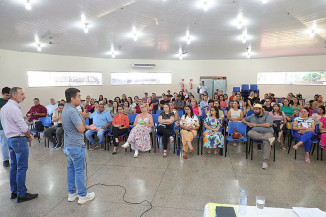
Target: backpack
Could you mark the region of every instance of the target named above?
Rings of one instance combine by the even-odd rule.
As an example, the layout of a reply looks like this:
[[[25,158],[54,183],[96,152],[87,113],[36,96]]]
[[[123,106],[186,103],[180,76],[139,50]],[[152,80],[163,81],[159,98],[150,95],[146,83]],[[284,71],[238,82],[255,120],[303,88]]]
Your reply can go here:
[[[44,130],[44,126],[42,122],[40,121],[36,121],[35,123],[35,127],[36,131],[40,132]]]

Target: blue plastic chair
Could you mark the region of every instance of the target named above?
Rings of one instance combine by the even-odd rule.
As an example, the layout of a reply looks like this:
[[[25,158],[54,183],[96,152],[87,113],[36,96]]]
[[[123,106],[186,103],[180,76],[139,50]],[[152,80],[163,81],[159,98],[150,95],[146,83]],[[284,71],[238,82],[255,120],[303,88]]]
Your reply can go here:
[[[248,156],[248,148],[247,131],[247,127],[244,123],[240,122],[229,122],[228,125],[228,133],[226,137],[225,150],[225,156],[226,158],[227,148],[228,141],[233,141],[246,142],[246,160]],[[239,133],[243,135],[242,138],[240,135],[239,139],[233,139],[232,137],[232,133],[233,133],[235,128],[237,129]]]
[[[207,116],[205,110],[207,109],[202,109],[202,119],[205,120]]]
[[[250,90],[255,92],[258,91],[258,85],[256,84],[251,84],[250,86]]]
[[[240,91],[240,87],[233,87],[233,92],[235,92],[235,93]]]
[[[163,112],[163,110],[158,110],[157,109],[156,114],[160,115],[159,114]]]
[[[129,129],[132,129],[134,127],[133,123],[134,125],[135,119],[138,114],[129,114],[128,117],[130,125],[129,124]]]
[[[249,85],[247,84],[242,84],[241,89],[241,91],[249,91]]]
[[[313,110],[314,114],[315,113],[319,112],[317,110]]]
[[[255,112],[253,110],[249,110],[246,114],[246,117],[248,117]]]
[[[158,141],[159,143],[158,139],[164,137],[160,135],[156,132],[155,131],[156,145],[154,147],[154,153],[156,153],[156,147],[158,147]],[[176,138],[175,129],[175,123],[173,123],[173,128],[171,136],[175,137],[174,138],[174,142]],[[174,145],[174,152],[175,154],[175,149],[176,145]]]
[[[89,118],[85,118],[85,124],[88,125],[90,124],[90,119]]]
[[[41,117],[37,120],[40,121],[41,121],[45,129],[51,127],[52,125],[52,121],[50,117]],[[41,131],[37,131],[34,127],[34,129],[31,129],[30,132],[32,134],[34,133],[39,134],[44,133],[45,130]],[[40,136],[38,136],[38,140],[40,144]],[[46,146],[46,137],[45,139],[45,148]]]

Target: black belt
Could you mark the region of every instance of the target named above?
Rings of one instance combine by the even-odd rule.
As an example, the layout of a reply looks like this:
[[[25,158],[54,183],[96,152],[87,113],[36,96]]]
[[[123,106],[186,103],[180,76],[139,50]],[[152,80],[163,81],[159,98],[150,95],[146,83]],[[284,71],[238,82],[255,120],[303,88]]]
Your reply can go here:
[[[9,137],[12,138],[28,138],[25,136],[16,136],[14,137]]]

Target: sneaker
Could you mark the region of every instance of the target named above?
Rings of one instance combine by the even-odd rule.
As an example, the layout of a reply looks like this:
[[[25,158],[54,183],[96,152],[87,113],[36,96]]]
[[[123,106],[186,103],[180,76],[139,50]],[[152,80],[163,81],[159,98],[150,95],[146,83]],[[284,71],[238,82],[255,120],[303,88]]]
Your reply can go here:
[[[53,143],[52,148],[55,149],[56,149],[57,143]]]
[[[93,192],[89,193],[87,193],[87,195],[83,197],[81,196],[79,196],[78,204],[83,204],[89,201],[94,199],[95,197],[95,193]]]
[[[38,194],[33,194],[27,193],[23,196],[18,196],[17,199],[17,203],[25,202],[26,201],[32,200],[38,197]]]
[[[56,146],[56,149],[60,148],[61,146],[62,145],[58,143]]]
[[[9,160],[5,160],[7,161],[3,161],[3,166],[6,167],[10,167],[10,165]]]
[[[78,197],[78,193],[77,192],[73,194],[68,194],[68,201],[71,202],[75,201]]]
[[[91,151],[95,150],[97,147],[97,145],[91,145],[89,149]]]
[[[137,158],[138,156],[138,151],[136,150],[135,149],[134,158]]]
[[[262,166],[263,167],[261,168],[266,170],[268,168],[268,164],[265,162],[263,162]]]
[[[170,138],[170,143],[172,144],[174,141],[174,137],[172,136],[168,137]]]
[[[286,151],[287,149],[283,146],[285,145],[281,146],[281,148],[279,148],[283,151]]]
[[[127,142],[121,146],[123,147],[121,148],[128,148],[129,147],[129,143]]]
[[[269,141],[271,146],[273,146],[273,144],[274,144],[276,139],[274,138],[276,137],[272,137],[267,140]]]

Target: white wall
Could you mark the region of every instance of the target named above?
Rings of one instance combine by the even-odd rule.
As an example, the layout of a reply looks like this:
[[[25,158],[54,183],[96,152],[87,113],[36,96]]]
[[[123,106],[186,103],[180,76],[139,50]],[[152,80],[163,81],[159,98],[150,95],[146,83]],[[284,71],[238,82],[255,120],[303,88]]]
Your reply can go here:
[[[258,72],[287,71],[305,71],[326,70],[326,55],[322,56],[312,56],[290,57],[259,59],[222,60],[133,60],[108,59],[52,55],[0,50],[0,87],[8,86],[10,87],[17,86],[24,87],[28,97],[21,107],[24,113],[32,104],[32,98],[39,97],[43,105],[47,105],[49,98],[53,97],[57,99],[64,98],[64,93],[65,87],[29,88],[26,72],[30,70],[69,71],[97,71],[103,73],[103,86],[88,86],[80,87],[83,96],[90,95],[97,98],[99,94],[103,94],[106,98],[112,98],[125,93],[129,96],[137,95],[142,96],[145,91],[154,92],[160,94],[168,89],[175,91],[180,89],[179,83],[183,77],[187,83],[185,88],[189,89],[189,79],[194,79],[194,87],[198,86],[199,82],[200,76],[227,76],[227,81],[228,95],[232,90],[232,86],[239,86],[246,83],[251,84],[256,83]],[[121,86],[110,86],[110,72],[129,72],[131,71],[168,72],[172,72],[172,85],[143,85]],[[283,96],[289,92],[302,93],[304,97],[310,99],[317,92],[323,94],[326,90],[326,86],[306,86],[284,85],[259,85],[260,93],[269,92],[273,92],[278,96]],[[140,70],[136,70],[130,67],[134,63],[153,63],[157,65],[154,69]],[[197,90],[192,90],[193,93]]]

